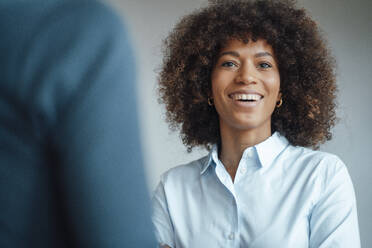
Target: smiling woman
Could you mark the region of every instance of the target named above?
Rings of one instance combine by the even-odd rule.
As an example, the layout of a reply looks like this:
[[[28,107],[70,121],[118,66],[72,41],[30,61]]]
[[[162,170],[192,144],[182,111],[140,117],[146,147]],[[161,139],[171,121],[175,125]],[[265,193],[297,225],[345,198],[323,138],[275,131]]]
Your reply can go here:
[[[173,247],[360,247],[357,213],[354,190],[346,167],[337,156],[314,150],[322,143],[331,138],[330,128],[335,124],[335,89],[334,63],[318,30],[316,23],[309,17],[304,9],[298,9],[293,1],[281,0],[219,0],[210,2],[208,6],[184,17],[165,41],[164,62],[159,79],[160,98],[166,107],[168,120],[172,127],[180,127],[184,144],[191,150],[194,146],[205,146],[210,152],[208,156],[170,170],[163,175],[153,198],[154,207],[153,218],[159,243]]]
[[[272,47],[264,40],[260,39],[254,42],[252,41],[247,43],[234,39],[229,41],[221,51],[211,75],[211,82],[212,88],[211,93],[214,104],[219,117],[219,121],[221,140],[221,147],[233,147],[234,144],[240,144],[244,143],[246,147],[253,146],[267,139],[271,134],[271,117],[277,102],[281,100],[279,67],[277,65]],[[239,162],[241,154],[236,154],[239,156],[232,157],[233,153],[228,149],[221,149],[220,158],[233,180],[238,166],[233,166]]]

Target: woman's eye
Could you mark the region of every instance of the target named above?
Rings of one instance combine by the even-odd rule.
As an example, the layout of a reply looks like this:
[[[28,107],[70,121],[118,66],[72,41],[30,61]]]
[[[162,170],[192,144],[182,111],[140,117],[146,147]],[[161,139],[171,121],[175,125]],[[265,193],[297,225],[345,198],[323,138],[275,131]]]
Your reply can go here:
[[[273,67],[271,65],[271,64],[264,62],[262,63],[261,64],[260,62],[259,67],[265,69]]]
[[[231,67],[238,66],[236,64],[230,61],[226,61],[228,62],[223,62],[222,65],[224,67]]]

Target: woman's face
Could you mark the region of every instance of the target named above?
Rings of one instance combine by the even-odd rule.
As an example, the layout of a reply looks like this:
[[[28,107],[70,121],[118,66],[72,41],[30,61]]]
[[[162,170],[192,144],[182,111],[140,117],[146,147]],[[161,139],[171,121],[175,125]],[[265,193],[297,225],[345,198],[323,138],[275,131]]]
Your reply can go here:
[[[243,131],[246,130],[255,130],[271,134],[271,117],[277,102],[280,98],[280,77],[278,67],[272,47],[264,40],[260,39],[255,42],[250,40],[247,44],[235,39],[229,41],[225,47],[221,50],[215,66],[213,69],[211,78],[212,88],[212,95],[215,107],[218,113],[220,122],[220,128],[226,128]]]

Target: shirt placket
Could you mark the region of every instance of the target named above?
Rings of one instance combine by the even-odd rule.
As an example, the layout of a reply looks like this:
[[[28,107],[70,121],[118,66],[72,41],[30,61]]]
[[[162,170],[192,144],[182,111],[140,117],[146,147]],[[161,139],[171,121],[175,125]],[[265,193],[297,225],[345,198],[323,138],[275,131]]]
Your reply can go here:
[[[245,187],[245,182],[250,179],[259,167],[257,155],[255,147],[251,147],[246,150],[243,154],[237,170],[235,178],[234,187],[236,194],[235,200],[236,204],[237,220],[237,229],[239,230],[242,228],[240,219],[242,214],[242,207],[240,201],[242,196],[238,194],[241,192],[238,187]],[[246,247],[246,244],[241,244],[241,239],[240,235],[234,238],[237,242],[235,247]],[[245,237],[246,239],[249,237]],[[240,234],[240,232],[237,233]]]
[[[232,211],[233,211],[230,216],[230,226],[226,227],[226,231],[224,237],[226,241],[226,247],[231,247],[238,248],[239,246],[239,226],[238,209],[236,197],[235,188],[230,176],[221,163],[218,160],[218,164],[216,166],[216,174],[219,179],[221,182],[231,194],[230,203],[232,206]]]

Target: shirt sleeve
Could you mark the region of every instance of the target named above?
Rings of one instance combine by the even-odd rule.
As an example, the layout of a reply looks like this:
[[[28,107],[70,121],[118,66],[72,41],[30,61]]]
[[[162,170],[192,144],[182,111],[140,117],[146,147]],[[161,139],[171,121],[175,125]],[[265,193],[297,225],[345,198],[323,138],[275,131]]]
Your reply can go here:
[[[121,20],[110,8],[96,1],[60,1],[60,5],[47,15],[33,36],[24,59],[24,77],[33,79],[34,83],[27,90],[28,97],[33,99],[31,108],[39,110],[35,120],[43,131],[49,134],[48,149],[51,153],[49,164],[53,172],[53,183],[56,187],[58,203],[68,231],[77,247],[155,247],[150,212],[150,206],[144,174],[137,118],[134,58],[128,37]]]
[[[175,248],[174,235],[174,230],[173,226],[169,212],[165,190],[163,180],[161,180],[157,187],[155,191],[152,199],[153,203],[153,215],[152,217],[155,229],[155,234],[159,243],[160,247],[163,245],[167,245],[173,248]]]
[[[348,173],[346,166],[338,159],[337,160],[335,169],[327,168],[323,178],[322,186],[322,192],[318,201],[315,205],[311,214],[310,221],[310,247],[313,248],[343,248],[353,247],[357,248],[361,246],[360,242],[357,212],[355,195],[351,179]]]

